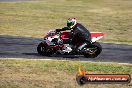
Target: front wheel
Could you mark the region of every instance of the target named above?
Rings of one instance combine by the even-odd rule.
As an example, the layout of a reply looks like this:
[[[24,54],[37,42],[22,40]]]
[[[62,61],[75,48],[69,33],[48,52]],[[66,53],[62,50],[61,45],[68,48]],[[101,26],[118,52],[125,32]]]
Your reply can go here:
[[[95,44],[94,42],[90,48],[89,47],[85,47],[89,49],[87,52],[85,52],[84,56],[88,58],[94,58],[98,56],[101,52],[102,50],[102,46],[97,42],[95,42]]]
[[[53,54],[52,50],[45,45],[46,44],[40,43],[37,48],[38,55],[39,54],[45,56],[49,56]]]

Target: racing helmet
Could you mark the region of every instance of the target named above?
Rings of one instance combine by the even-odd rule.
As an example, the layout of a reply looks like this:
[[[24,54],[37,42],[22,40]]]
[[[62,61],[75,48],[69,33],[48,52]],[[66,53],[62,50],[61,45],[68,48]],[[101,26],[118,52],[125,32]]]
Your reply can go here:
[[[70,30],[71,29],[77,24],[77,22],[75,18],[69,18],[67,21],[67,26]]]

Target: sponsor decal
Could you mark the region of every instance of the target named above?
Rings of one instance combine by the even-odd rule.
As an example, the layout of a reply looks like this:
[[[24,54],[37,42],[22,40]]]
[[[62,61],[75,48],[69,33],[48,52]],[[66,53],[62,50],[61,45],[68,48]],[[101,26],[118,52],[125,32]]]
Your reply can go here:
[[[85,69],[80,69],[79,67],[79,72],[76,77],[76,80],[79,85],[82,85],[88,83],[104,83],[108,84],[115,83],[115,84],[122,83],[130,83],[131,79],[131,76],[128,74],[87,74]]]

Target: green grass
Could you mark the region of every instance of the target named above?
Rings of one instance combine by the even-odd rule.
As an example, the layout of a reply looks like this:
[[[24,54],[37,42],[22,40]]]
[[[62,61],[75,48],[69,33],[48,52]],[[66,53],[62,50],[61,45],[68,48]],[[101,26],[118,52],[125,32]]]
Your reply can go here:
[[[7,3],[1,2],[0,5],[0,35],[7,35],[24,36],[41,38],[43,37],[43,33],[46,32],[51,29],[61,28],[66,25],[66,19],[69,17],[75,17],[78,21],[79,22],[85,25],[91,31],[100,31],[105,33],[104,39],[100,41],[103,42],[115,43],[128,44],[132,44],[132,29],[131,31],[132,25],[131,26],[132,18],[132,1],[130,0],[55,0],[33,0],[35,1],[27,2],[5,2]]]
[[[114,63],[105,64],[99,63],[80,62],[78,61],[53,61],[35,60],[7,60],[1,59],[0,62],[0,88],[80,88],[80,87],[76,82],[76,75],[78,72],[78,68],[80,67],[86,69],[88,74],[110,74],[131,74],[132,76],[132,65],[121,65]],[[82,88],[93,88],[97,87],[104,88],[120,88],[128,88],[132,85],[130,84],[93,84],[88,84],[81,87]]]

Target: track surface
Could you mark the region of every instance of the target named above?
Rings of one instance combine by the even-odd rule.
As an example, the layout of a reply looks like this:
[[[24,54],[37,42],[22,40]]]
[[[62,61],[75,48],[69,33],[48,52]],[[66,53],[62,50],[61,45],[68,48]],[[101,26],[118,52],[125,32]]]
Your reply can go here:
[[[103,47],[103,51],[102,52],[98,57],[94,58],[87,58],[81,57],[69,58],[60,56],[52,57],[41,56],[37,54],[36,48],[38,44],[43,40],[41,39],[34,38],[28,37],[22,37],[14,36],[0,35],[0,58],[10,58],[8,59],[15,58],[36,59],[41,59],[46,60],[44,59],[63,60],[78,60],[85,61],[102,62],[113,62],[124,63],[128,63],[132,64],[132,46],[130,45],[113,44],[105,43],[101,43],[102,47]]]

